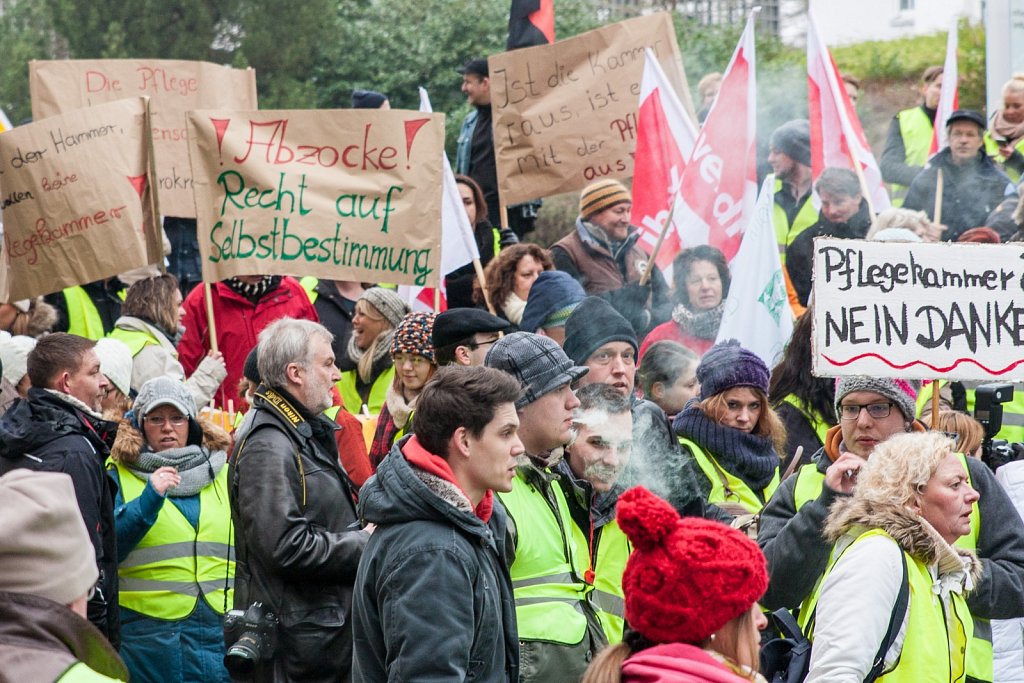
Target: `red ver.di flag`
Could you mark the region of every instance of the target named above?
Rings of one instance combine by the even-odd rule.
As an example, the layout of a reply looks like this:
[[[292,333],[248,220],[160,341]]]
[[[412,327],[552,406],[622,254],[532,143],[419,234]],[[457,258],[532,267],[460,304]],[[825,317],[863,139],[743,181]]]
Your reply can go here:
[[[753,214],[757,191],[756,172],[756,98],[754,28],[755,10],[749,16],[742,36],[725,73],[719,94],[711,108],[683,174],[681,194],[684,201],[684,215],[681,220],[683,235],[694,235],[694,244],[705,243],[720,249],[729,261],[739,249],[744,229]]]

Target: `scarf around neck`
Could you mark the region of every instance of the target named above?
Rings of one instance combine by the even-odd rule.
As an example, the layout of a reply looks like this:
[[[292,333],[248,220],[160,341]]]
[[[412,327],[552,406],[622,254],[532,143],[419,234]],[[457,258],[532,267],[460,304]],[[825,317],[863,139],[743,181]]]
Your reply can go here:
[[[701,339],[712,340],[716,338],[721,322],[725,301],[723,300],[719,305],[706,311],[694,312],[681,303],[676,305],[672,313],[672,318],[679,326],[682,331],[690,335]]]
[[[377,368],[381,367],[381,363],[385,358],[389,358],[393,339],[395,332],[395,327],[379,335],[375,344],[370,344],[374,351],[371,364],[371,377],[363,378],[360,374],[360,380],[368,384],[375,377]],[[360,361],[368,350],[360,349],[355,342],[355,335],[353,334],[349,339],[347,350],[347,354],[350,360],[358,365]]]
[[[1005,138],[1010,146],[1015,146],[1024,136],[1024,121],[1017,124],[1013,124],[1006,121],[1003,110],[999,109],[993,118],[990,124],[990,128],[993,138],[999,139]]]
[[[718,424],[710,419],[695,405],[691,405],[678,415],[673,425],[674,434],[691,440],[714,457],[723,469],[738,477],[753,489],[761,491],[769,484],[779,467],[780,460],[770,439]]]
[[[277,288],[281,281],[281,276],[276,276],[268,275],[263,277],[257,283],[251,284],[246,283],[235,277],[229,278],[223,281],[227,286],[238,294],[253,301],[257,301],[270,291]]]
[[[527,302],[519,297],[513,292],[511,292],[503,305],[503,311],[507,319],[512,323],[518,326],[521,323]]]
[[[154,453],[147,445],[140,453],[137,462],[123,465],[140,479],[147,481],[155,470],[161,467],[168,466],[176,468],[181,478],[181,484],[166,491],[169,497],[187,497],[196,495],[214,480],[226,462],[226,454],[223,450],[211,453],[205,448],[195,445],[187,445],[180,448],[174,448]]]

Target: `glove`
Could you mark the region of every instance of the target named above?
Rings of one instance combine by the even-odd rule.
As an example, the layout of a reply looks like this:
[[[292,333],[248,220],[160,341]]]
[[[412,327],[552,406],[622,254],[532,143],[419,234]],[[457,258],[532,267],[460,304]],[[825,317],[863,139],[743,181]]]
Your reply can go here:
[[[499,244],[500,248],[503,248],[517,244],[520,242],[518,237],[511,229],[505,228],[499,229]]]

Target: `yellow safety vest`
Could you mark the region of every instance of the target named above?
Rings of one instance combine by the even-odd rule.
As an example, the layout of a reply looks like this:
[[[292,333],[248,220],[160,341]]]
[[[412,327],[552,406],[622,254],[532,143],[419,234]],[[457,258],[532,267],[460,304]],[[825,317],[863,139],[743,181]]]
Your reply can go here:
[[[615,519],[602,527],[599,537],[594,569],[595,573],[593,600],[598,609],[598,615],[609,644],[616,644],[622,640],[625,621],[624,606],[624,593],[622,587],[622,578],[632,547]]]
[[[984,136],[984,141],[985,151],[987,155],[999,164],[1002,169],[1010,178],[1015,185],[1021,181],[1021,174],[1017,171],[1003,165],[1007,159],[1000,153],[999,146],[991,136],[990,132],[986,130]],[[1013,147],[1016,151],[1024,153],[1024,139],[1022,139]]]
[[[95,305],[89,296],[81,286],[74,286],[63,290],[67,308],[68,322],[68,333],[94,340],[99,340],[106,335],[101,317]]]
[[[786,248],[804,231],[816,223],[819,218],[819,212],[813,205],[812,198],[808,196],[797,213],[792,225],[790,225],[786,212],[782,207],[773,201],[773,224],[782,265],[785,265],[785,256]],[[775,179],[773,196],[783,190],[783,184],[781,179]]]
[[[950,594],[950,611],[948,615],[942,602],[932,591],[933,580],[927,566],[903,550],[907,567],[910,597],[908,605],[906,636],[895,668],[875,680],[887,683],[914,683],[944,681],[959,683],[965,681],[968,673],[967,661],[972,643],[973,621],[963,597],[955,593]],[[845,551],[863,539],[875,536],[892,537],[880,529],[872,529],[865,532],[840,553],[833,553],[826,576]],[[817,605],[823,580],[809,599],[812,607]],[[936,670],[945,661],[948,678]],[[813,641],[813,626],[806,635]]]
[[[350,370],[341,373],[341,378],[336,384],[346,410],[354,415],[360,414],[363,402],[356,387],[357,370]],[[386,399],[387,388],[393,383],[395,371],[393,366],[384,370],[372,385],[366,402],[371,415],[379,414]]]
[[[129,349],[133,358],[147,345],[160,345],[159,341],[155,336],[148,332],[140,330],[130,330],[118,327],[116,327],[107,337],[118,340],[125,344]]]
[[[315,289],[319,282],[318,278],[311,276],[306,276],[300,279],[299,283],[306,292],[311,304],[315,304],[318,297],[318,293]]]
[[[545,641],[569,645],[581,643],[589,627],[586,613],[594,587],[583,580],[589,565],[589,549],[587,540],[572,519],[567,502],[556,481],[549,486],[557,508],[553,510],[544,493],[526,481],[520,473],[513,480],[512,491],[498,494],[517,530],[515,558],[510,570],[514,593],[519,639],[533,641]]]
[[[896,115],[905,150],[904,163],[909,166],[924,166],[928,158],[934,131],[932,121],[920,106],[901,111]],[[893,183],[889,185],[893,207],[901,207],[909,187]]]
[[[803,401],[794,395],[790,394],[785,397],[782,401],[792,406],[801,413],[812,427],[822,445],[824,445],[828,429],[832,426],[828,424],[820,414],[805,405]]]
[[[969,654],[968,669],[972,678],[982,681],[993,681],[992,639],[990,621],[974,617],[975,628]],[[802,466],[798,471],[794,494],[795,509],[799,511],[807,502],[817,499],[824,487],[824,474],[818,470],[817,464],[812,463]],[[977,552],[977,542],[980,532],[980,510],[977,501],[973,504],[970,517],[971,533],[956,540],[955,546],[973,552]],[[814,607],[808,599],[801,604],[799,615],[799,623],[805,627]],[[965,454],[957,454],[968,475],[968,483],[973,485]],[[819,578],[815,593],[819,591],[823,578]]]
[[[746,483],[720,466],[715,458],[707,453],[693,441],[684,437],[679,437],[679,443],[685,448],[689,449],[699,467],[711,483],[711,491],[707,501],[716,505],[727,504],[738,504],[752,514],[759,513],[779,485],[779,477],[778,466],[776,466],[774,476],[765,489],[759,493],[750,488]]]
[[[211,485],[206,486],[199,494],[200,505],[199,528],[195,529],[178,508],[169,501],[165,502],[154,524],[138,544],[118,566],[120,605],[151,617],[166,620],[180,620],[192,614],[201,593],[212,609],[219,614],[224,614],[225,604],[232,605],[235,568],[227,481],[229,468],[224,465]],[[120,479],[120,485],[126,503],[142,495],[146,483],[119,464],[115,463]]]
[[[1014,392],[1013,400],[1003,405],[1003,423],[995,438],[1004,439],[1010,443],[1024,442],[1024,392],[1018,390]],[[918,416],[931,400],[935,381],[921,389],[916,400],[916,408]],[[973,415],[975,404],[975,393],[973,389],[966,388],[966,412]],[[939,380],[940,390],[949,383],[945,380]]]

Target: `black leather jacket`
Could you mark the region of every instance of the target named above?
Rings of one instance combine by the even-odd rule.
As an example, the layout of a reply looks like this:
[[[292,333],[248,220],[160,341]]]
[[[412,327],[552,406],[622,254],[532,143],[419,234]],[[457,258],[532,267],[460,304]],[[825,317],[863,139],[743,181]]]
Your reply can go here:
[[[237,560],[234,608],[243,610],[257,600],[274,611],[280,621],[273,665],[263,667],[256,681],[349,681],[352,657],[351,602],[356,570],[369,534],[358,529],[353,486],[338,461],[333,422],[324,417],[311,415],[300,403],[286,393],[260,385],[255,395],[252,425],[238,444],[230,464],[231,508],[235,527]]]

